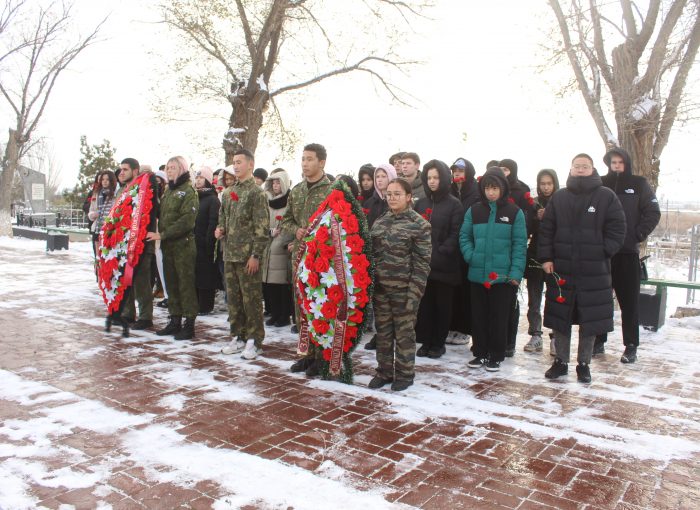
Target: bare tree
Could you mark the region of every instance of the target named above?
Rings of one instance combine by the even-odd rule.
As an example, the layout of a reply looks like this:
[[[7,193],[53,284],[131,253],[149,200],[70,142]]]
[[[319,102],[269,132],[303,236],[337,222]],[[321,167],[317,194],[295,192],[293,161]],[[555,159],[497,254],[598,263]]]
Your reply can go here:
[[[571,0],[565,13],[559,0],[548,0],[556,17],[563,42],[563,50],[573,70],[575,79],[606,148],[621,146],[630,152],[635,163],[636,173],[645,176],[655,189],[658,183],[661,155],[668,142],[674,124],[682,110],[687,79],[696,57],[700,43],[700,0],[649,0],[646,13],[632,0],[600,2],[596,0]],[[610,114],[614,120],[615,135],[611,126]]]
[[[274,99],[283,93],[303,89],[327,79],[350,73],[366,73],[393,99],[404,102],[407,95],[386,76],[415,62],[399,59],[391,44],[369,51],[364,43],[380,33],[392,34],[399,23],[406,24],[409,17],[419,16],[422,9],[431,6],[427,0],[363,0],[355,2],[359,11],[350,24],[355,33],[342,34],[329,29],[331,8],[347,3],[330,6],[328,2],[308,0],[174,0],[161,4],[164,21],[184,38],[185,51],[180,52],[175,62],[181,94],[189,98],[224,100],[230,104],[231,112],[223,142],[226,164],[230,164],[235,150],[241,147],[254,151],[270,104],[275,108]],[[357,20],[365,20],[375,32],[358,30]],[[281,125],[280,113],[275,109],[268,118]],[[283,80],[289,82],[272,88],[270,83]],[[339,22],[336,18],[335,25],[348,24],[349,20]],[[391,19],[400,21],[392,26]]]
[[[11,235],[10,215],[12,184],[19,162],[30,147],[37,127],[41,119],[58,77],[73,61],[79,54],[96,41],[97,34],[104,21],[100,23],[86,36],[75,36],[71,5],[60,3],[51,3],[45,7],[19,1],[7,0],[0,16],[0,93],[14,114],[14,126],[9,128],[8,139],[2,161],[2,173],[0,177],[0,235]]]

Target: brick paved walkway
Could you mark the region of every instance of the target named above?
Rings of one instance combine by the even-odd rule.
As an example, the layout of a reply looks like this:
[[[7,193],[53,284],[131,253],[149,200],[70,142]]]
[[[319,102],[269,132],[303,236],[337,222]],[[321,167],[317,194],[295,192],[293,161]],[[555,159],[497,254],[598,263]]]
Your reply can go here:
[[[44,254],[40,242],[0,240],[0,499],[0,508],[288,508],[460,508],[577,509],[700,508],[700,384],[698,323],[672,320],[657,334],[644,333],[640,362],[622,367],[618,334],[611,335],[608,354],[592,364],[594,382],[588,387],[576,383],[574,375],[552,383],[542,377],[551,360],[547,351],[534,355],[518,352],[497,375],[467,369],[468,352],[465,346],[450,346],[443,360],[418,360],[416,385],[401,394],[366,389],[373,365],[372,353],[358,349],[356,386],[313,380],[288,372],[296,344],[286,329],[269,328],[263,357],[253,362],[219,354],[227,329],[224,313],[199,319],[196,342],[177,342],[157,337],[151,332],[135,332],[129,340],[101,331],[103,308],[97,299],[86,247],[73,244],[70,253]],[[156,322],[163,325],[166,315],[159,309]]]

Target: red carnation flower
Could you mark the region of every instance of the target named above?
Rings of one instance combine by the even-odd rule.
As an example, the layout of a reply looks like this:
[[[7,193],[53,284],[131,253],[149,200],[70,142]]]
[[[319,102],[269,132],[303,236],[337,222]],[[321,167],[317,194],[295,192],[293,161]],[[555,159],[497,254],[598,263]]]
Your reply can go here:
[[[312,241],[308,241],[307,243],[306,241],[307,250],[307,254],[313,257],[315,257],[318,251],[316,242]]]
[[[365,306],[369,301],[367,294],[367,292],[363,290],[357,294],[356,295],[356,306],[361,307],[359,308],[364,308]]]
[[[324,359],[326,362],[330,362],[332,357],[332,353],[331,349],[324,349],[322,353],[322,355]]]
[[[425,213],[429,215],[431,215],[433,211],[431,208],[426,208]]]
[[[362,212],[366,215],[368,215],[370,211],[370,210],[366,208],[362,208]]]
[[[334,303],[339,303],[343,297],[343,293],[339,285],[335,285],[328,289],[327,294],[329,300]]]
[[[356,235],[346,237],[346,243],[348,247],[350,247],[351,251],[357,253],[361,252],[364,245],[364,240],[360,236]]]
[[[361,324],[363,320],[363,312],[359,310],[355,310],[353,314],[348,317],[348,321],[350,321],[357,324]]]
[[[309,253],[307,253],[304,264],[306,268],[310,270],[314,270],[315,264],[315,258]]]
[[[508,202],[512,204],[515,204],[515,200],[511,197],[508,197]]]
[[[479,176],[476,178],[477,182],[481,182],[480,181],[482,177],[483,176]]]
[[[463,176],[457,176],[453,178],[453,182],[458,183],[464,182],[465,181],[465,177]]]
[[[359,224],[356,217],[353,215],[348,215],[344,220],[344,226],[346,233],[351,234],[356,234],[359,230]]]
[[[565,303],[566,299],[561,295],[556,298],[556,302],[561,303]]]
[[[336,304],[330,301],[326,301],[321,308],[321,312],[325,318],[329,319],[333,319],[337,316],[338,308]]]
[[[342,217],[347,216],[351,211],[351,206],[345,201],[339,201],[334,204],[333,205],[333,211],[338,214]]]
[[[239,200],[239,197],[233,190],[230,194],[230,199],[236,202]]]
[[[530,198],[531,200],[531,193],[529,192],[525,192],[524,197],[529,200]]]
[[[320,286],[320,282],[318,274],[314,272],[310,272],[307,280],[307,284],[312,288],[316,288]]]
[[[276,215],[278,216],[275,216],[275,220],[280,221],[284,218],[280,215]]]
[[[314,266],[314,270],[320,273],[322,273],[328,271],[330,264],[328,260],[328,259],[323,258],[319,258],[315,261]]]
[[[327,228],[322,226],[316,233],[316,240],[319,244],[323,244],[327,242],[329,238],[329,233]]]
[[[346,331],[346,338],[354,338],[356,337],[358,332],[357,327],[351,326],[347,326]]]
[[[490,289],[491,287],[491,283],[487,281],[488,282],[484,282],[483,284],[486,289]]]
[[[333,245],[323,244],[319,246],[319,251],[321,256],[329,259],[333,257],[335,253],[335,248]]]
[[[369,266],[369,262],[367,258],[364,254],[360,254],[352,257],[351,260],[351,264],[356,270],[367,269]]]
[[[343,345],[343,351],[345,352],[349,352],[353,345],[352,341],[350,338],[346,337],[346,338]]]
[[[559,286],[563,286],[566,282],[566,280],[561,278],[560,277],[557,281],[557,283]]]
[[[535,202],[534,203],[534,199],[530,198],[528,200],[529,205],[532,206],[533,206]]]
[[[490,272],[488,276],[490,280],[494,280],[498,279],[498,274],[495,272]]]
[[[361,271],[353,275],[354,282],[357,287],[363,288],[367,287],[371,282],[369,277],[366,271]]]
[[[363,195],[362,196],[361,194],[357,196],[357,200],[359,201],[363,201],[365,199]]]
[[[320,319],[315,319],[311,322],[313,327],[319,334],[323,334],[327,333],[330,328],[330,326],[328,322],[324,320]]]
[[[218,193],[222,192],[224,188],[221,186],[217,186],[216,189],[217,193]]]

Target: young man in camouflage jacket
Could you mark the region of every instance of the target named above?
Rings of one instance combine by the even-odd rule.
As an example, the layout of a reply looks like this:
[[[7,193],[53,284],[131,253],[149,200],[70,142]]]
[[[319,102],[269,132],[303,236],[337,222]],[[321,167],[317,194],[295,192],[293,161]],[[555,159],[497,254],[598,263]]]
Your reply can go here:
[[[233,337],[229,344],[222,349],[222,354],[232,354],[241,352],[244,359],[253,360],[261,352],[264,335],[260,257],[265,253],[269,239],[269,216],[267,198],[252,176],[254,167],[254,155],[243,148],[234,153],[233,165],[237,180],[235,185],[224,190],[223,194],[218,226],[215,232],[215,238],[224,240],[224,254],[225,276],[228,301],[230,330]]]

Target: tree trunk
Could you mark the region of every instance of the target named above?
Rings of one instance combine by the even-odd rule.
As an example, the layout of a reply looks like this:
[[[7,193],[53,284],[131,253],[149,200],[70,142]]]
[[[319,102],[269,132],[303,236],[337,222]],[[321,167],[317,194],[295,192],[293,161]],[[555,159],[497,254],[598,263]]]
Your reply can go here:
[[[245,91],[245,89],[239,89],[238,93],[232,94],[230,100],[232,107],[232,111],[229,121],[229,129],[225,136],[222,144],[225,154],[225,162],[227,166],[232,164],[234,152],[242,148],[247,149],[254,154],[257,147],[259,132],[263,123],[263,116],[269,101],[269,93],[265,90],[261,90],[256,85],[256,91]]]
[[[0,236],[12,236],[11,215],[12,187],[18,164],[20,148],[20,144],[17,135],[17,131],[13,129],[9,129],[8,140],[3,161],[3,171],[0,177]]]

